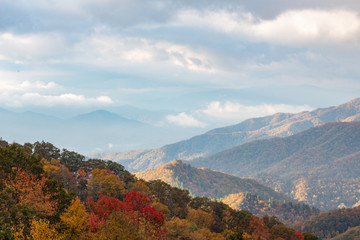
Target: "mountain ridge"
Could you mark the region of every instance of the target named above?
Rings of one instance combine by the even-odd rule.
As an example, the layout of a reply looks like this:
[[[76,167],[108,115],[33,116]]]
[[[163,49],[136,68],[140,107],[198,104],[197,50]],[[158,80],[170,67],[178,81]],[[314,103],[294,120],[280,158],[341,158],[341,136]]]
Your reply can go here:
[[[222,151],[251,141],[276,137],[284,137],[292,135],[327,122],[346,121],[358,121],[360,118],[360,98],[356,98],[346,103],[336,106],[325,108],[319,108],[312,111],[306,111],[295,114],[289,113],[279,113],[269,116],[249,119],[237,124],[221,128],[217,128],[200,135],[155,149],[143,150],[141,154],[133,154],[136,152],[111,153],[97,154],[96,157],[116,161],[124,164],[127,169],[134,172],[142,171],[158,167],[173,160],[179,159],[189,161],[202,157],[205,157]]]
[[[358,160],[360,155],[360,122],[345,123],[337,122],[322,125],[284,138],[274,138],[250,142],[216,154],[209,157],[191,161],[195,167],[205,167],[219,171],[243,177],[254,177],[267,186],[294,198],[324,210],[335,208],[343,204],[350,207],[359,200],[360,195],[356,188],[356,182],[360,180],[360,164]]]
[[[179,160],[176,160],[163,165],[159,168],[136,173],[135,176],[148,181],[159,179],[175,187],[188,190],[192,195],[200,197],[207,197],[219,200],[238,210],[247,210],[258,216],[271,215],[275,215],[282,221],[298,222],[318,214],[318,210],[305,204],[299,202],[283,194],[276,192],[272,189],[261,184],[254,179],[250,178],[243,178],[204,168],[196,168]]]

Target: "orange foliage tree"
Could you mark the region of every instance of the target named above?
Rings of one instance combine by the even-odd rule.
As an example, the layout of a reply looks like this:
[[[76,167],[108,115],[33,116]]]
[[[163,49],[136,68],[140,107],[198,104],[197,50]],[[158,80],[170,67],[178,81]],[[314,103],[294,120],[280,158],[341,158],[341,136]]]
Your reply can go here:
[[[10,194],[11,198],[15,201],[15,206],[24,205],[33,209],[42,215],[52,215],[55,211],[57,203],[50,199],[54,196],[46,191],[46,186],[47,178],[43,175],[37,176],[33,174],[26,170],[18,169],[14,177],[9,177],[5,182],[5,187],[10,190]]]

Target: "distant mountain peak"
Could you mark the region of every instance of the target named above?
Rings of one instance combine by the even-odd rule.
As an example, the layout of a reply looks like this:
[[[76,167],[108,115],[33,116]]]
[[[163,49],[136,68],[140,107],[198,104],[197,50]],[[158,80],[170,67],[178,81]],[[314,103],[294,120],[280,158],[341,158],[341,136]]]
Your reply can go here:
[[[103,123],[104,124],[141,124],[138,121],[129,119],[112,112],[105,110],[99,109],[101,110],[97,110],[87,113],[78,115],[73,118],[72,117],[72,121],[83,122],[87,123],[90,122],[98,122],[99,124]]]

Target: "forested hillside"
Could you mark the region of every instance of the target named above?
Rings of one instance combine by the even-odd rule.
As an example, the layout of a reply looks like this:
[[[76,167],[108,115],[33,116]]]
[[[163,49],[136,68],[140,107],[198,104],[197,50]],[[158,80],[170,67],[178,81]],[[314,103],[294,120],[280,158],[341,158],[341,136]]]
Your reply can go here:
[[[327,122],[344,122],[359,121],[360,111],[360,97],[341,105],[327,108],[318,109],[308,112],[302,112],[297,114],[279,113],[265,117],[249,119],[242,122],[236,125],[215,129],[204,134],[196,136],[190,139],[167,145],[163,147],[151,150],[133,151],[121,153],[106,153],[93,155],[91,156],[115,161],[122,164],[131,171],[136,172],[156,168],[166,163],[177,159],[190,161],[197,158],[209,156],[222,151],[254,140],[271,138],[272,137],[284,137],[292,135]]]
[[[304,204],[298,203],[297,201],[275,191],[249,178],[241,178],[207,169],[198,169],[180,161],[174,161],[164,165],[157,169],[136,173],[136,177],[149,181],[159,179],[173,186],[189,190],[192,195],[197,196],[203,196],[220,200],[235,209],[247,210],[258,216],[271,215],[278,217],[279,220],[291,223],[297,222],[308,218],[319,213],[317,209]]]
[[[254,141],[214,155],[210,157],[196,160],[191,163],[198,167],[205,167],[243,177],[255,176],[261,182],[280,192],[284,193],[296,199],[317,207],[323,210],[333,209],[343,205],[350,207],[360,199],[358,188],[360,173],[360,164],[358,160],[360,155],[360,122],[353,123],[330,123],[319,126],[286,138],[276,138]]]
[[[359,232],[360,222],[360,207],[356,207],[354,208],[331,210],[327,212],[322,213],[318,216],[312,218],[300,224],[297,228],[303,231],[307,231],[311,232],[315,234],[323,239],[328,239],[332,238],[337,239],[355,239],[360,236]]]
[[[77,153],[64,149],[60,150],[50,143],[45,142],[27,143],[22,145],[0,141],[0,239],[30,239],[34,240],[47,239],[124,239],[128,240],[137,239],[141,240],[182,239],[206,240],[265,239],[303,240],[304,236],[299,232],[286,226],[273,217],[265,216],[261,219],[246,211],[233,210],[225,204],[202,197],[191,197],[188,191],[173,187],[159,180],[146,182],[135,178],[119,164],[96,159],[88,159]]]

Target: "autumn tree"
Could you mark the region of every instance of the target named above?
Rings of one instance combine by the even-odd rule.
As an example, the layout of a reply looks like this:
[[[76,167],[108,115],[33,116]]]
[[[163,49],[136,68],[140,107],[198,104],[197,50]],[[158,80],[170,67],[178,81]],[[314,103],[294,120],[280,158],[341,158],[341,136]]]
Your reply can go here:
[[[128,221],[125,220],[120,212],[114,212],[112,213],[111,213],[108,219],[105,223],[101,225],[98,232],[94,234],[93,235],[93,239],[96,240],[108,240],[112,239],[121,240],[146,240],[146,238],[142,236],[141,235],[133,224]]]
[[[51,226],[48,220],[44,219],[38,219],[40,220],[33,219],[31,222],[30,233],[31,239],[36,240],[45,240],[43,239],[52,240],[59,240],[63,239],[59,234],[54,227],[55,226]]]
[[[137,234],[145,239],[152,239],[157,240],[166,239],[165,219],[162,213],[157,211],[155,208],[149,205],[150,201],[146,196],[139,192],[131,191],[125,197],[124,201],[121,201],[113,197],[107,197],[102,194],[97,202],[90,199],[89,204],[91,208],[90,221],[90,231],[96,235],[99,231],[101,232],[102,227],[108,223],[111,215],[116,213],[120,215],[122,219],[136,228]],[[126,226],[123,226],[118,229],[126,229],[123,231],[130,231]]]
[[[187,207],[191,199],[190,194],[189,196],[189,191],[180,189],[175,187],[172,187],[168,184],[160,180],[148,181],[148,185],[151,191],[151,195],[150,197],[153,201],[157,201],[167,205],[171,213],[172,218],[175,216],[181,218],[186,218],[188,208]]]
[[[72,240],[72,239],[76,240],[87,239],[87,233],[89,226],[89,215],[86,211],[85,207],[83,203],[81,203],[79,199],[75,199],[62,215],[60,217],[63,228],[64,226],[63,234],[65,239]]]
[[[191,222],[195,223],[196,224],[198,228],[210,228],[214,220],[212,214],[206,212],[200,209],[195,209],[197,210],[191,209],[188,212],[186,219]]]
[[[52,159],[49,161],[46,160],[42,161],[44,170],[48,175],[50,177],[55,179],[60,183],[62,183],[65,189],[69,191],[75,191],[76,193],[77,187],[76,181],[73,174],[73,173],[70,172],[67,167],[60,163],[60,161],[56,159]]]
[[[107,196],[120,197],[126,194],[125,184],[119,177],[109,170],[103,169],[95,169],[91,171],[91,177],[89,181],[88,188],[89,194],[92,196],[96,198],[99,193],[102,193]]]

